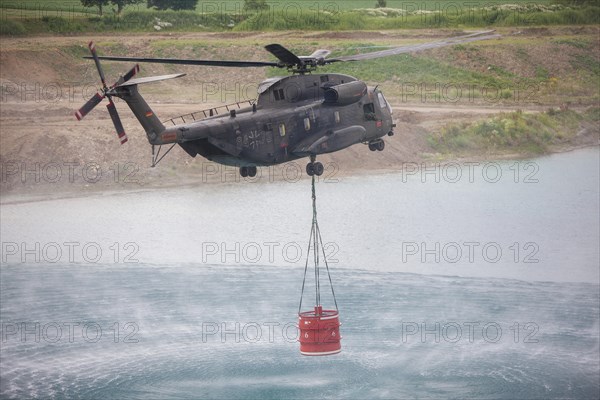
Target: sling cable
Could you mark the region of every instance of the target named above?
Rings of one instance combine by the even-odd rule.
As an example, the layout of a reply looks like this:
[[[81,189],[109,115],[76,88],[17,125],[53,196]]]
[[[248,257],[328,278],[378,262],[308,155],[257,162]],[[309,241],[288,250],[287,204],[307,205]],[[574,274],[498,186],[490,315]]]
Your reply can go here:
[[[300,334],[299,338],[301,355],[318,356],[337,354],[341,351],[341,338],[339,330],[339,312],[334,290],[317,219],[315,184],[315,176],[312,175],[312,200],[313,216],[301,294],[298,312]],[[314,309],[309,311],[302,311],[302,305],[309,264],[312,255],[314,267],[315,301]],[[326,269],[335,309],[323,309],[321,302],[321,276],[320,265],[321,257]]]

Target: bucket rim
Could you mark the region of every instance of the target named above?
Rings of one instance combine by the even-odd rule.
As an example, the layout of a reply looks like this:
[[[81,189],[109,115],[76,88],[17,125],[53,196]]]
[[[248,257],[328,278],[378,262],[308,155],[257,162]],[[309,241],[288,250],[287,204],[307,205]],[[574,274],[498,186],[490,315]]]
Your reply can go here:
[[[300,351],[301,354],[307,356],[321,356],[337,354],[341,352],[341,348],[339,349],[328,351],[317,351],[313,352],[307,351]]]
[[[317,314],[314,310],[299,312],[298,314],[300,318],[307,318],[305,317],[312,318],[319,318],[323,320],[329,319],[333,319],[339,316],[339,312],[338,310],[326,309],[328,310],[323,309],[320,314]]]

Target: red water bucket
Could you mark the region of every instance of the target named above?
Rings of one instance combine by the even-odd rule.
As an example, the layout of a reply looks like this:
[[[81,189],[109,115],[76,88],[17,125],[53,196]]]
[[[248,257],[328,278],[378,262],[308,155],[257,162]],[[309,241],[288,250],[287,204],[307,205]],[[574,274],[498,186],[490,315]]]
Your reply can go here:
[[[308,311],[299,313],[299,326],[300,334],[299,338],[301,355],[318,356],[335,354],[341,352],[341,337],[339,331],[340,322],[339,321],[339,314],[337,310],[323,310],[321,306],[316,306],[314,311]]]

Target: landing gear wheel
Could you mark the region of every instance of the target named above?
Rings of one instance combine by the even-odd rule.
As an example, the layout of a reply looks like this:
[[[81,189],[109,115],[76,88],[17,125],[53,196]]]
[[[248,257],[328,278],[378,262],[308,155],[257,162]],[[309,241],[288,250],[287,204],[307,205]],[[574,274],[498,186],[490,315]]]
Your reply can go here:
[[[253,167],[247,167],[248,172],[248,176],[252,178],[254,178],[257,174],[257,167],[255,166],[251,166]]]
[[[380,141],[376,144],[376,149],[379,151],[383,151],[385,147],[385,142],[382,140]]]
[[[306,167],[306,172],[308,176],[314,176],[315,174],[315,164],[311,162],[312,163],[308,163]]]
[[[314,165],[313,170],[314,168],[314,173],[316,176],[320,176],[323,175],[324,171],[324,167],[322,163],[320,162],[315,162]]]
[[[368,143],[369,150],[372,151],[376,151],[377,149],[375,143]]]
[[[243,166],[245,167],[240,167],[240,173],[241,177],[245,178],[248,177],[249,173],[248,167]]]

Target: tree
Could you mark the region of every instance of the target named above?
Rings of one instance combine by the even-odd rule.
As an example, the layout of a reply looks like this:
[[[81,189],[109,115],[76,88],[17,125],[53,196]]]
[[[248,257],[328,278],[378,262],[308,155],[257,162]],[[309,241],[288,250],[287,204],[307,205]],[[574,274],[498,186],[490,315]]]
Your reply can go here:
[[[176,11],[181,10],[195,10],[197,5],[198,0],[147,0],[147,8],[154,8],[158,10],[164,10],[171,9]]]
[[[377,0],[377,2],[375,6],[377,8],[386,8],[387,6],[387,1],[385,0]]]
[[[122,11],[125,6],[134,4],[138,4],[144,1],[145,0],[109,0],[112,4],[117,6],[117,12],[116,10],[117,15],[120,15]]]
[[[243,9],[246,11],[260,11],[267,10],[269,9],[269,5],[267,4],[266,0],[244,0],[244,4]]]
[[[108,4],[108,0],[81,0],[82,5],[85,7],[98,7],[100,17],[103,13],[103,6]]]

